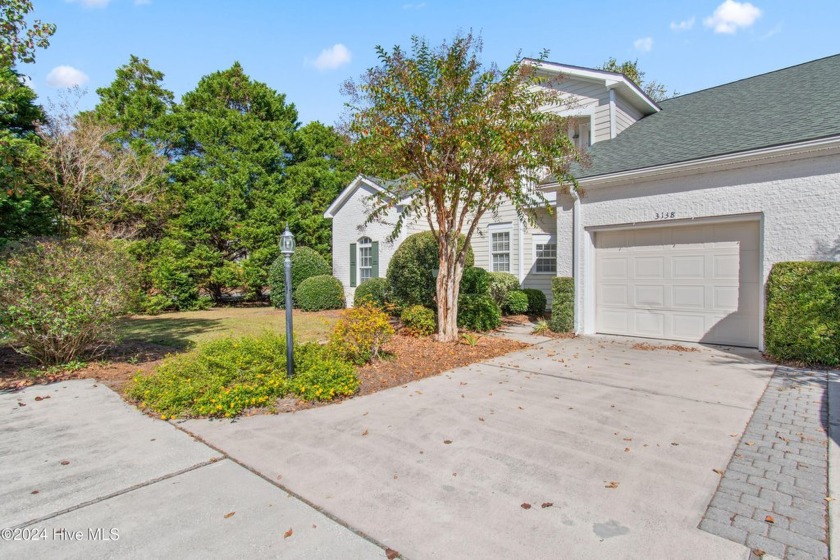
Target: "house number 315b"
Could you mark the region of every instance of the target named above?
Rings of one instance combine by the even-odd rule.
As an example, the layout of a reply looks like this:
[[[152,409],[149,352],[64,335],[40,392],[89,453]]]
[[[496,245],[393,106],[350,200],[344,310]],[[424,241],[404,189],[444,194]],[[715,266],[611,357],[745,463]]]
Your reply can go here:
[[[655,212],[655,219],[658,220],[672,219],[675,218],[676,212],[674,211],[667,211],[663,212]]]

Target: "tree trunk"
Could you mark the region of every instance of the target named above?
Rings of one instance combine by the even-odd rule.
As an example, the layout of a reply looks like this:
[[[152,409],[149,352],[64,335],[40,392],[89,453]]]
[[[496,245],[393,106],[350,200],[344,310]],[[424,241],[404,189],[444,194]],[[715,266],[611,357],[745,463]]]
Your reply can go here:
[[[459,290],[459,286],[463,271],[463,259],[458,259],[458,247],[457,236],[451,240],[447,239],[444,235],[440,235],[439,264],[439,272],[436,284],[438,320],[438,330],[437,339],[441,342],[456,342],[458,338],[457,313]]]

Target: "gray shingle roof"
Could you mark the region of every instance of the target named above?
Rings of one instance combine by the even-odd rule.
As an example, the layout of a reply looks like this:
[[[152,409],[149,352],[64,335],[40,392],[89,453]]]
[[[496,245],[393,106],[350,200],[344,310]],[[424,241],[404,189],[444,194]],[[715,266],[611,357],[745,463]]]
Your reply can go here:
[[[840,54],[799,65],[662,101],[661,112],[646,117],[630,126],[613,139],[597,143],[590,148],[592,166],[572,171],[578,179],[693,160],[832,136],[840,134]]]

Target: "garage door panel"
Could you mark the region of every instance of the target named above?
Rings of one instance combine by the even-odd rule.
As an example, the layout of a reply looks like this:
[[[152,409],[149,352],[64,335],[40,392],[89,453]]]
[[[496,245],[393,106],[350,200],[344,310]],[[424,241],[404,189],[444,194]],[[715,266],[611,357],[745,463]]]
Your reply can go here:
[[[598,284],[596,307],[596,331],[606,333],[749,346],[758,346],[758,315],[760,283],[758,222],[666,227],[596,233],[596,280]]]

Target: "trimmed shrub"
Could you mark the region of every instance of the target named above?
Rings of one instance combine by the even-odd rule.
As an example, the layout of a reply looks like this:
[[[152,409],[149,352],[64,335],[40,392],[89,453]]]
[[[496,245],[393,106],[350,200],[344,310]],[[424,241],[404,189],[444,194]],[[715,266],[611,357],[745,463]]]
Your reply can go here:
[[[529,300],[527,294],[520,290],[510,290],[506,296],[503,311],[507,314],[515,315],[524,314],[528,311]]]
[[[393,302],[401,308],[411,305],[422,305],[430,308],[435,307],[436,283],[433,271],[439,268],[438,245],[432,232],[422,232],[408,236],[397,249],[390,262],[387,273],[387,278],[391,287]],[[473,267],[474,259],[472,249],[468,249],[465,267]],[[464,239],[462,235],[461,244]]]
[[[547,300],[546,296],[542,290],[531,288],[526,288],[521,291],[526,294],[528,301],[528,306],[527,313],[530,315],[541,316],[545,313],[547,305]]]
[[[345,305],[344,288],[338,279],[330,275],[320,275],[307,278],[302,281],[295,291],[294,300],[299,308],[305,311],[317,311],[335,309],[343,309]]]
[[[501,324],[501,309],[489,295],[483,295],[463,294],[459,297],[458,308],[458,315],[457,319],[459,327],[474,331],[483,332],[492,330],[498,328]]]
[[[489,293],[489,287],[490,277],[487,271],[479,267],[468,267],[464,269],[459,289],[460,293],[485,295]]]
[[[489,294],[499,307],[503,307],[506,301],[507,293],[512,290],[520,290],[520,284],[516,276],[510,273],[504,272],[489,272]]]
[[[556,277],[552,279],[552,294],[553,298],[552,307],[552,313],[548,324],[553,332],[573,332],[574,328],[574,279],[570,277]]]
[[[371,278],[361,283],[355,290],[353,305],[357,306],[366,301],[372,302],[380,308],[385,309],[389,306],[391,299],[390,290],[390,286],[386,278]]]
[[[401,321],[410,334],[421,337],[431,335],[437,329],[435,311],[419,305],[414,305],[408,307],[403,310],[400,316]]]
[[[359,388],[354,367],[346,361],[330,353],[326,347],[312,342],[295,347],[296,375],[291,381],[286,378],[285,336],[266,331],[258,337],[222,338],[203,344],[191,352],[166,358],[152,375],[136,377],[127,389],[127,395],[138,402],[140,406],[160,414],[163,419],[179,416],[234,417],[250,408],[271,407],[276,399],[292,394],[308,400],[325,400],[354,393]]]
[[[0,262],[0,338],[6,337],[14,350],[32,357],[42,364],[58,364],[100,355],[116,342],[116,320],[133,309],[139,298],[134,262],[126,253],[103,241],[83,240],[42,240],[8,245]]]
[[[389,316],[371,300],[364,300],[354,307],[346,311],[343,317],[336,324],[330,338],[330,345],[338,355],[358,365],[362,365],[379,356],[380,349],[394,335],[394,330],[389,321]]]
[[[766,291],[765,332],[766,353],[776,360],[791,361],[805,364],[835,366],[840,364],[840,262],[782,262],[774,265],[768,279]]]
[[[307,247],[297,247],[291,258],[292,291],[294,295],[300,284],[305,280],[312,277],[332,274],[331,265],[316,251]],[[270,300],[273,306],[280,308],[285,307],[285,271],[284,264],[285,258],[282,254],[274,262],[269,270],[268,281],[270,292]]]

